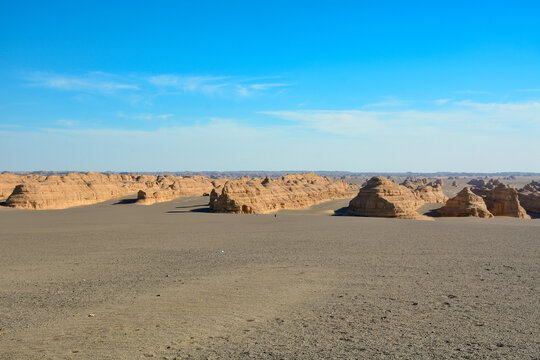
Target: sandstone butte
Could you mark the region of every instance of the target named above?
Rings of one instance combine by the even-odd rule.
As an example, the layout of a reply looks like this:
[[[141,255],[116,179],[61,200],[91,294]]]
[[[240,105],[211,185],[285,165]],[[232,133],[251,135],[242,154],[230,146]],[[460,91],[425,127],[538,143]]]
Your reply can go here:
[[[195,182],[199,181],[204,184],[198,189],[192,185],[192,180],[184,180],[189,177],[137,175],[127,175],[92,173],[70,173],[62,176],[54,175],[39,178],[34,181],[27,181],[15,186],[11,194],[6,201],[6,205],[11,207],[29,209],[60,209],[83,205],[88,205],[132,194],[142,189],[161,189],[168,183],[177,182],[181,183],[185,182],[190,184],[183,188],[189,195],[202,195],[204,191],[209,192],[212,186],[204,186],[211,183],[204,177],[197,178]]]
[[[420,214],[416,211],[419,207],[423,205],[424,201],[414,194],[412,190],[404,186],[398,184],[381,176],[375,176],[368,180],[365,186],[361,188],[356,197],[350,201],[347,214],[354,216],[379,217],[385,217],[409,219],[428,219],[427,217]]]
[[[507,185],[501,183],[485,195],[484,200],[489,211],[495,216],[506,216],[529,219],[531,218],[526,212],[526,210],[522,207],[518,198],[518,194],[517,190]]]
[[[329,200],[352,197],[358,188],[348,184],[342,180],[335,181],[327,177],[322,177],[309,172],[304,174],[290,174],[277,178],[244,178],[226,182],[223,186],[213,190],[210,196],[210,208],[211,212],[246,214],[263,214],[272,213],[282,209],[295,209],[308,207]]]
[[[465,187],[453,198],[449,199],[443,207],[438,210],[439,214],[444,217],[468,217],[493,218],[493,214],[489,212],[485,203],[482,197],[475,194],[471,191],[469,187]]]
[[[200,196],[209,195],[214,188],[222,185],[226,181],[223,179],[215,180],[211,180],[203,176],[199,176],[176,177],[172,177],[164,181],[157,181],[156,186],[149,189],[138,191],[136,203],[142,205],[149,205],[161,202],[173,200],[173,199],[184,196]]]
[[[427,203],[440,203],[444,204],[448,199],[448,198],[444,193],[442,189],[442,180],[440,179],[430,183],[428,179],[422,178],[424,179],[406,179],[401,185],[406,187],[410,189],[419,199]]]
[[[522,188],[523,189],[518,190],[518,195],[519,201],[522,207],[527,211],[536,213],[540,213],[540,181],[533,181]]]

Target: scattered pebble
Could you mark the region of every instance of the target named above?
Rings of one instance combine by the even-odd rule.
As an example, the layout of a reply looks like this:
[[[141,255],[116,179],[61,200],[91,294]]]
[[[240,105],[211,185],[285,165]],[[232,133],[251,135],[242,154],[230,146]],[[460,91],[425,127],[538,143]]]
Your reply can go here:
[[[93,317],[97,316],[93,313],[91,313],[87,315],[89,316],[87,317]]]

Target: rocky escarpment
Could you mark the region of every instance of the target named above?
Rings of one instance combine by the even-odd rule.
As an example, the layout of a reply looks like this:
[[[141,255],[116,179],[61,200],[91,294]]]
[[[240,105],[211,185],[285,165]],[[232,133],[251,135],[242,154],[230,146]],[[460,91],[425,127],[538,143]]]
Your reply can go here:
[[[444,217],[470,217],[491,218],[494,216],[488,210],[483,198],[473,193],[469,187],[465,187],[453,198],[449,199],[443,207],[438,210],[439,214]]]
[[[519,201],[522,207],[527,211],[535,213],[540,213],[540,181],[533,181],[522,188],[523,189],[518,190],[518,195]]]
[[[356,189],[342,180],[335,181],[327,177],[322,177],[309,172],[305,174],[291,174],[278,178],[268,178],[263,179],[257,178],[232,180],[225,183],[221,188],[212,191],[210,195],[210,211],[215,212],[246,214],[261,214],[272,213],[282,209],[293,209],[304,208],[325,201],[353,196]]]
[[[365,186],[361,188],[356,197],[350,201],[347,214],[353,216],[384,217],[414,219],[421,219],[426,218],[415,211],[425,202],[415,195],[409,188],[395,183],[381,176],[376,176],[368,180]]]

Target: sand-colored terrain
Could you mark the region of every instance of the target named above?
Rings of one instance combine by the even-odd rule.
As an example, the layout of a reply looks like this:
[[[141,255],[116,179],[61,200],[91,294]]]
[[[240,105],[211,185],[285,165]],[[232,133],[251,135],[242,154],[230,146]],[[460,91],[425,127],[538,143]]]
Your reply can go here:
[[[134,197],[64,210],[23,210],[0,207],[0,354],[2,359],[275,358],[499,358],[532,359],[540,357],[540,220],[503,217],[491,219],[463,218],[439,218],[433,221],[331,216],[332,210],[344,208],[349,200],[336,200],[299,211],[287,210],[274,215],[237,215],[208,213],[208,197],[181,198],[149,206],[136,206]],[[442,187],[456,192],[462,189],[447,181]]]

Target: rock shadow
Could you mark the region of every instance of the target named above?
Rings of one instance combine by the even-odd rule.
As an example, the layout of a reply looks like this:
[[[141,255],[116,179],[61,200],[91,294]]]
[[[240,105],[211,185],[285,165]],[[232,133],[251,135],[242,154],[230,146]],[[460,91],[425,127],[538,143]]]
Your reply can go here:
[[[347,207],[343,207],[339,209],[335,210],[334,209],[334,214],[331,216],[347,216],[348,206]]]
[[[190,205],[182,206],[178,206],[175,208],[180,209],[186,209],[198,207],[205,207],[209,205],[208,203],[204,203],[206,204]]]
[[[195,208],[183,210],[175,210],[167,211],[166,213],[206,213],[210,213],[210,209],[207,207],[204,207],[200,208]]]
[[[136,198],[132,199],[132,198],[128,199],[123,199],[115,203],[112,204],[115,205],[121,205],[132,204],[136,203],[138,199]]]
[[[527,213],[531,218],[532,219],[540,219],[540,213],[538,213],[527,211]]]

